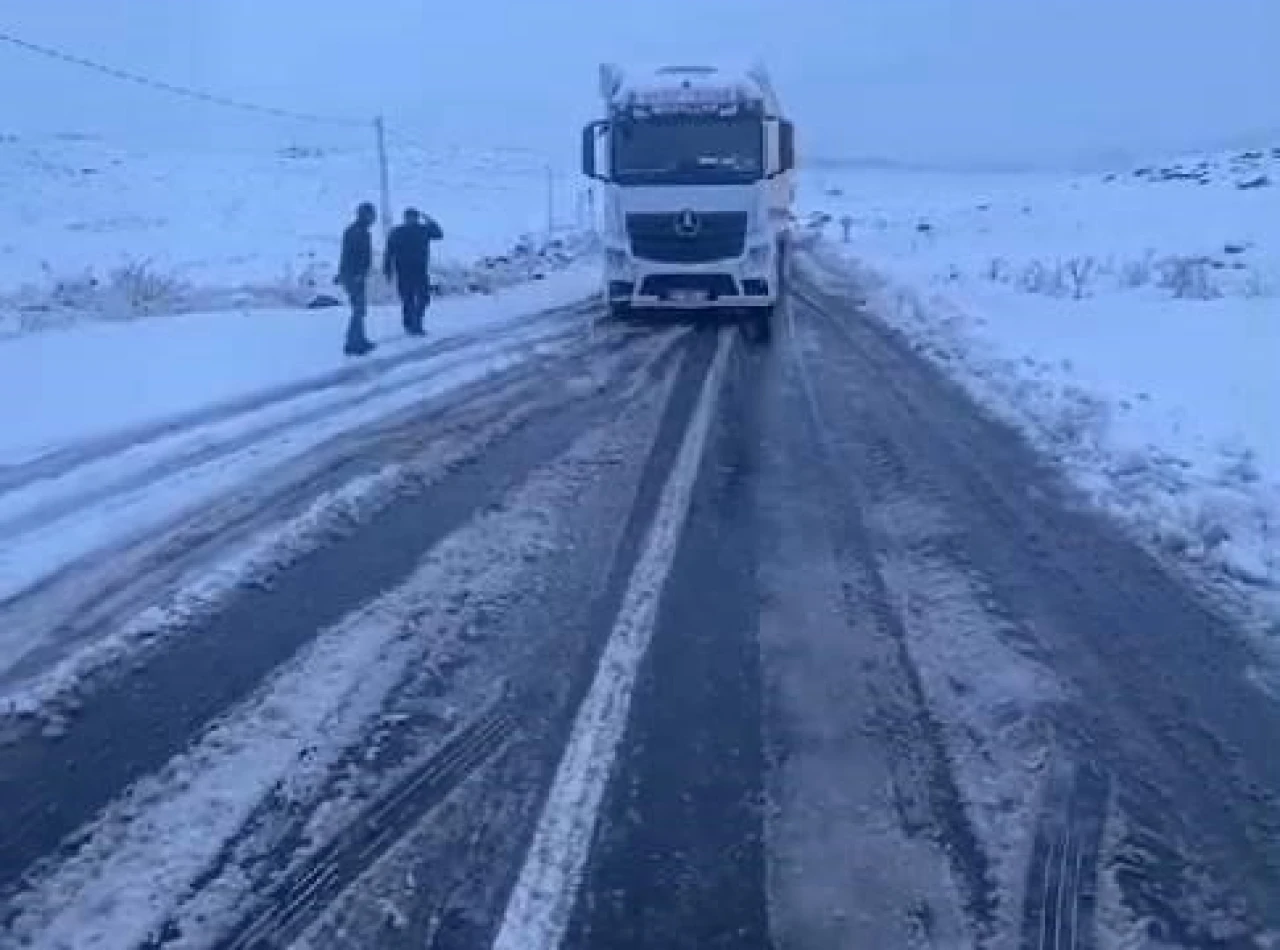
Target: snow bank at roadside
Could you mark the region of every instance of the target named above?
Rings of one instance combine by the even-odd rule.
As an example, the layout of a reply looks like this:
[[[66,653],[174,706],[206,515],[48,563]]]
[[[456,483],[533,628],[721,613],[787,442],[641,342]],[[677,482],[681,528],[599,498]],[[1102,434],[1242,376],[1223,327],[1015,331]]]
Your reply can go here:
[[[816,259],[853,276],[851,291],[868,298],[870,313],[889,321],[996,413],[1018,425],[1098,503],[1122,519],[1152,549],[1198,567],[1241,601],[1280,645],[1280,365],[1280,152],[1262,150],[1207,157],[1090,179],[1061,180],[1042,176],[979,177],[846,172],[808,180],[812,227],[825,234]]]
[[[289,274],[274,282],[222,286],[191,285],[175,273],[160,272],[150,260],[129,259],[102,272],[90,267],[77,274],[51,278],[42,284],[29,284],[6,296],[0,295],[0,339],[72,327],[85,321],[122,322],[187,314],[289,307],[319,309],[344,306],[342,292],[332,284],[333,269],[315,263],[299,274]],[[466,263],[446,260],[433,268],[432,282],[436,297],[444,299],[497,292],[525,282],[544,280],[581,260],[593,247],[588,234],[573,232],[555,236],[526,235],[518,239],[507,251]],[[394,286],[376,276],[370,287],[370,301],[377,306],[396,303]]]

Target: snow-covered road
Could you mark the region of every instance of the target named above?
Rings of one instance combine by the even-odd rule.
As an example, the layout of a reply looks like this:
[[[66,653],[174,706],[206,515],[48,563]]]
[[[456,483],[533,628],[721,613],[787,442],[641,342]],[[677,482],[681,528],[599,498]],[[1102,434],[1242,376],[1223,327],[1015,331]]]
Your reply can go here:
[[[546,299],[573,299],[582,283],[575,273],[554,286],[486,305],[444,303],[427,343],[395,340],[370,360],[343,363],[330,339],[316,340],[315,314],[282,315],[272,327],[243,333],[224,315],[158,322],[115,334],[169,369],[146,373],[167,398],[142,400],[119,383],[129,372],[128,358],[100,339],[95,361],[75,359],[63,350],[82,348],[84,333],[39,336],[10,345],[0,356],[16,370],[25,367],[23,350],[37,349],[46,391],[99,395],[95,412],[59,411],[51,404],[5,435],[21,460],[0,469],[0,705],[14,711],[39,709],[100,665],[182,623],[239,585],[261,583],[356,514],[371,514],[419,471],[406,461],[412,451],[439,464],[458,444],[418,445],[406,431],[430,400],[502,373],[531,372],[538,361],[588,333],[587,310],[569,305],[530,316],[526,308]],[[184,385],[162,385],[184,346],[205,338],[238,339],[246,353],[274,353],[277,359],[222,360],[190,374]],[[25,433],[39,433],[46,450],[27,458],[17,450]],[[8,373],[3,388],[20,391],[23,372]],[[118,628],[110,637],[91,636],[109,620]]]
[[[121,531],[113,558],[89,556],[13,600],[31,645],[5,675],[28,708],[7,718],[0,753],[0,921],[4,946],[49,948],[410,947],[1129,946],[1154,934],[1170,946],[1255,945],[1277,929],[1280,708],[1251,675],[1258,662],[1241,630],[1077,495],[1019,435],[989,417],[860,300],[870,295],[827,257],[803,257],[772,348],[750,344],[733,329],[591,325],[591,308],[557,308],[421,349],[152,435],[137,445],[44,457],[46,494],[31,496],[36,469],[9,469],[7,523],[38,532],[78,511],[165,504],[157,486],[269,458],[244,484],[209,482],[196,511]],[[172,599],[223,560],[225,583],[188,610]],[[77,656],[82,668],[43,693],[34,684]],[[135,617],[168,598],[173,609],[150,626]],[[99,466],[99,477],[61,484],[82,466]]]

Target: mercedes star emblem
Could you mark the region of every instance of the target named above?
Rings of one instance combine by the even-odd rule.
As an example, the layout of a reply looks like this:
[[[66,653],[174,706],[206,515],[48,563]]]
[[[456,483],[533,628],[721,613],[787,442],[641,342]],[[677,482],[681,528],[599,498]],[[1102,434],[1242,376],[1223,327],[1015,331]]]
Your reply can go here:
[[[692,238],[697,236],[701,229],[701,221],[697,214],[691,209],[686,209],[675,215],[674,228],[677,234],[686,238]]]

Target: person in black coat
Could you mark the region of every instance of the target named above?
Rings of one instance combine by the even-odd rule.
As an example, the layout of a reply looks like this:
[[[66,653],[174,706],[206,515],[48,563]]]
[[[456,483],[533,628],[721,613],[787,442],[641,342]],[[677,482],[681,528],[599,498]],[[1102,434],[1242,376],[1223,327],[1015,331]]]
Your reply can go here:
[[[355,220],[343,232],[339,270],[335,282],[343,287],[350,299],[351,313],[347,330],[344,352],[349,355],[363,355],[374,349],[374,344],[368,339],[366,327],[368,280],[373,264],[372,226],[378,217],[372,203],[364,202],[358,207]]]
[[[404,329],[409,335],[424,336],[423,320],[430,301],[429,267],[430,263],[430,242],[443,239],[442,230],[432,218],[422,216],[416,208],[408,208],[404,215],[404,222],[389,233],[384,256],[383,269],[388,281],[394,280],[402,303]]]

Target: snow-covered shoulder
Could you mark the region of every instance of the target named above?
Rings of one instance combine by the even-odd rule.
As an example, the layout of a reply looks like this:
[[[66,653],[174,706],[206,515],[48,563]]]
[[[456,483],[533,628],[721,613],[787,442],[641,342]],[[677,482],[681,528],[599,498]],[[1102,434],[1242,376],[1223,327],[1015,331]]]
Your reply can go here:
[[[1101,505],[1119,516],[1150,548],[1205,569],[1254,614],[1272,647],[1280,648],[1280,265],[1280,148],[1193,158],[1089,179],[1023,175],[993,176],[834,171],[809,176],[805,198],[812,228],[822,233],[817,260],[853,273],[874,314],[895,324],[987,406],[1019,427]]]
[[[0,341],[0,404],[9,407],[0,435],[0,468],[20,464],[68,445],[334,374],[358,372],[451,337],[478,332],[586,298],[597,290],[598,277],[593,268],[580,265],[499,291],[434,300],[428,313],[426,340],[405,338],[396,306],[374,307],[369,314],[370,335],[380,348],[358,364],[342,354],[346,307],[191,313],[156,319],[121,322],[89,321],[59,331],[22,335]]]

